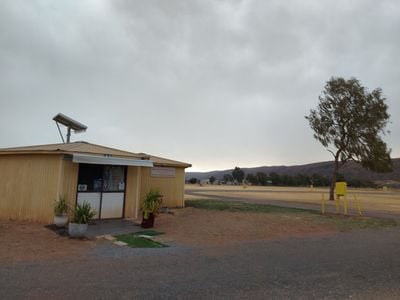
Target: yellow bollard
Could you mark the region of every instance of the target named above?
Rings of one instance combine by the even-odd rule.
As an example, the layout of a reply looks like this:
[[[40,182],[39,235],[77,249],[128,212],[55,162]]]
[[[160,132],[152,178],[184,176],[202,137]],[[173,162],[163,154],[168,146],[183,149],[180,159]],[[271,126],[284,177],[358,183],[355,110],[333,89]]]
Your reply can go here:
[[[345,193],[344,198],[344,215],[348,215],[348,209],[347,200],[347,196]]]
[[[359,215],[362,216],[362,213],[360,203],[358,197],[355,195],[354,197],[356,204]]]
[[[337,194],[335,201],[336,210],[336,214],[339,214],[340,206],[339,200],[339,196]]]
[[[324,214],[325,212],[325,198],[323,193],[322,192],[321,207],[321,213]]]

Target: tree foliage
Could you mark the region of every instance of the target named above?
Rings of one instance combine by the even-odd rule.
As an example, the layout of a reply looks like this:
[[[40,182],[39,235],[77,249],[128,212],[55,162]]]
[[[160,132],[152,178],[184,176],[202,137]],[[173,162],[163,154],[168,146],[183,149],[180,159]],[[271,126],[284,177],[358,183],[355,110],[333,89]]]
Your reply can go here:
[[[212,185],[215,181],[217,179],[213,176],[212,175],[209,179],[209,181]]]
[[[193,179],[192,177],[189,181],[189,183],[194,184],[198,183],[198,179],[193,177]]]
[[[238,183],[242,183],[245,177],[245,175],[244,171],[239,168],[240,167],[235,167],[235,168],[232,172],[232,176]]]
[[[319,103],[316,110],[311,110],[309,116],[305,116],[309,122],[310,126],[314,131],[314,136],[335,157],[335,165],[332,182],[332,187],[336,180],[336,176],[339,169],[346,161],[352,160],[360,164],[366,169],[377,172],[386,172],[392,170],[392,164],[390,156],[390,150],[382,139],[381,135],[387,133],[386,129],[390,116],[387,111],[388,107],[382,94],[382,90],[378,88],[370,92],[364,87],[360,83],[355,77],[348,80],[339,77],[337,78],[332,78],[326,83],[325,88],[319,98]],[[333,188],[331,188],[331,200],[333,195]]]
[[[232,181],[234,180],[232,175],[230,174],[225,174],[223,175],[223,179],[226,183],[230,182],[234,182]]]
[[[311,175],[304,174],[286,175],[288,174],[283,175],[273,172],[269,174],[269,175],[263,172],[258,172],[255,174],[250,173],[246,175],[246,181],[253,185],[264,186],[270,185],[275,186],[289,186],[304,187],[312,185],[315,187],[325,187],[330,186],[331,180],[325,176],[315,173]],[[344,180],[348,182],[348,186],[355,187],[375,187],[377,185],[370,181],[351,178],[347,178],[341,174],[337,175],[338,180]]]

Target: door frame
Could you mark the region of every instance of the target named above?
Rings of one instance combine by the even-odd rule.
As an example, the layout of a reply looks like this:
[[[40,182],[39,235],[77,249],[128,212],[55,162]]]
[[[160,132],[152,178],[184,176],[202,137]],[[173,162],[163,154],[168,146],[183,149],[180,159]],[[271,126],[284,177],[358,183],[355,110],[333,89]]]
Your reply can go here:
[[[120,219],[124,219],[125,217],[125,204],[126,200],[127,178],[127,173],[128,167],[123,165],[108,165],[96,164],[94,165],[101,166],[104,171],[104,167],[109,166],[119,166],[124,168],[124,190],[115,192],[111,191],[104,191],[103,188],[103,177],[102,180],[101,187],[100,191],[97,192],[100,193],[100,201],[99,205],[98,218],[95,220],[105,220]],[[121,217],[111,218],[101,218],[101,213],[102,203],[103,193],[122,193],[123,191],[123,198],[122,215]],[[80,166],[82,165],[86,165],[83,163],[78,163],[77,182],[76,186],[75,201],[75,207],[76,207],[78,200],[78,193],[93,193],[93,191],[78,191],[79,179],[79,174]]]

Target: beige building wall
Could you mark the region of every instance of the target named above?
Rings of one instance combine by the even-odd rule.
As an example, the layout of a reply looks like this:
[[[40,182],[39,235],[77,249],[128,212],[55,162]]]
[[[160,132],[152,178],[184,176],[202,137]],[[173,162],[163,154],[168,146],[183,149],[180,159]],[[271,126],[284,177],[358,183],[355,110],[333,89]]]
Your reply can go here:
[[[18,155],[0,155],[0,219],[8,219],[27,220],[48,223],[53,223],[53,215],[54,202],[61,195],[65,195],[71,207],[75,207],[79,165],[66,158],[61,154],[50,155],[46,154],[22,154]],[[156,177],[151,175],[151,168],[129,166],[127,171],[125,203],[124,214],[125,218],[139,218],[140,204],[151,188],[159,189],[163,196],[163,206],[172,207],[184,207],[184,168],[175,168],[175,177]]]
[[[59,178],[61,170],[62,155],[42,155],[8,155],[0,156],[0,219],[11,219],[26,220],[42,222],[51,222],[53,218],[53,213],[54,201],[57,199],[60,188],[60,182]]]
[[[184,181],[185,173],[184,168],[175,168],[175,177],[151,177],[151,168],[142,168],[142,174],[140,200],[143,201],[146,195],[150,190],[151,188],[155,188],[159,190],[163,195],[163,206],[172,207],[184,207]]]
[[[125,218],[138,218],[138,208],[140,195],[141,179],[141,167],[128,166],[127,173],[126,183],[125,206],[124,214]]]
[[[58,195],[66,196],[68,203],[71,208],[75,207],[76,202],[77,184],[78,178],[79,164],[73,162],[70,160],[61,159],[61,163],[59,179],[59,190]]]

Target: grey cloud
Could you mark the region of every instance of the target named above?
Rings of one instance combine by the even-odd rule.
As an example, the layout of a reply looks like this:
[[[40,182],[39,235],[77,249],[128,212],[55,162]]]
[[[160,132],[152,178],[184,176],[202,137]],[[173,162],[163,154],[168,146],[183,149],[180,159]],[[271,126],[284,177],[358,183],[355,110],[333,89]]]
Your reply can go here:
[[[315,106],[325,83],[331,76],[357,77],[369,88],[381,87],[387,97],[392,116],[391,135],[387,138],[395,156],[400,156],[400,143],[397,137],[400,127],[397,117],[400,113],[399,94],[399,51],[400,5],[395,1],[134,1],[26,2],[9,0],[0,2],[0,147],[28,144],[57,142],[59,137],[50,117],[61,111],[89,125],[89,131],[75,138],[123,148],[128,150],[149,152],[191,162],[195,169],[229,168],[233,165],[290,164],[330,159],[329,154],[314,140],[304,117]],[[12,128],[6,126],[11,122],[16,125]]]

